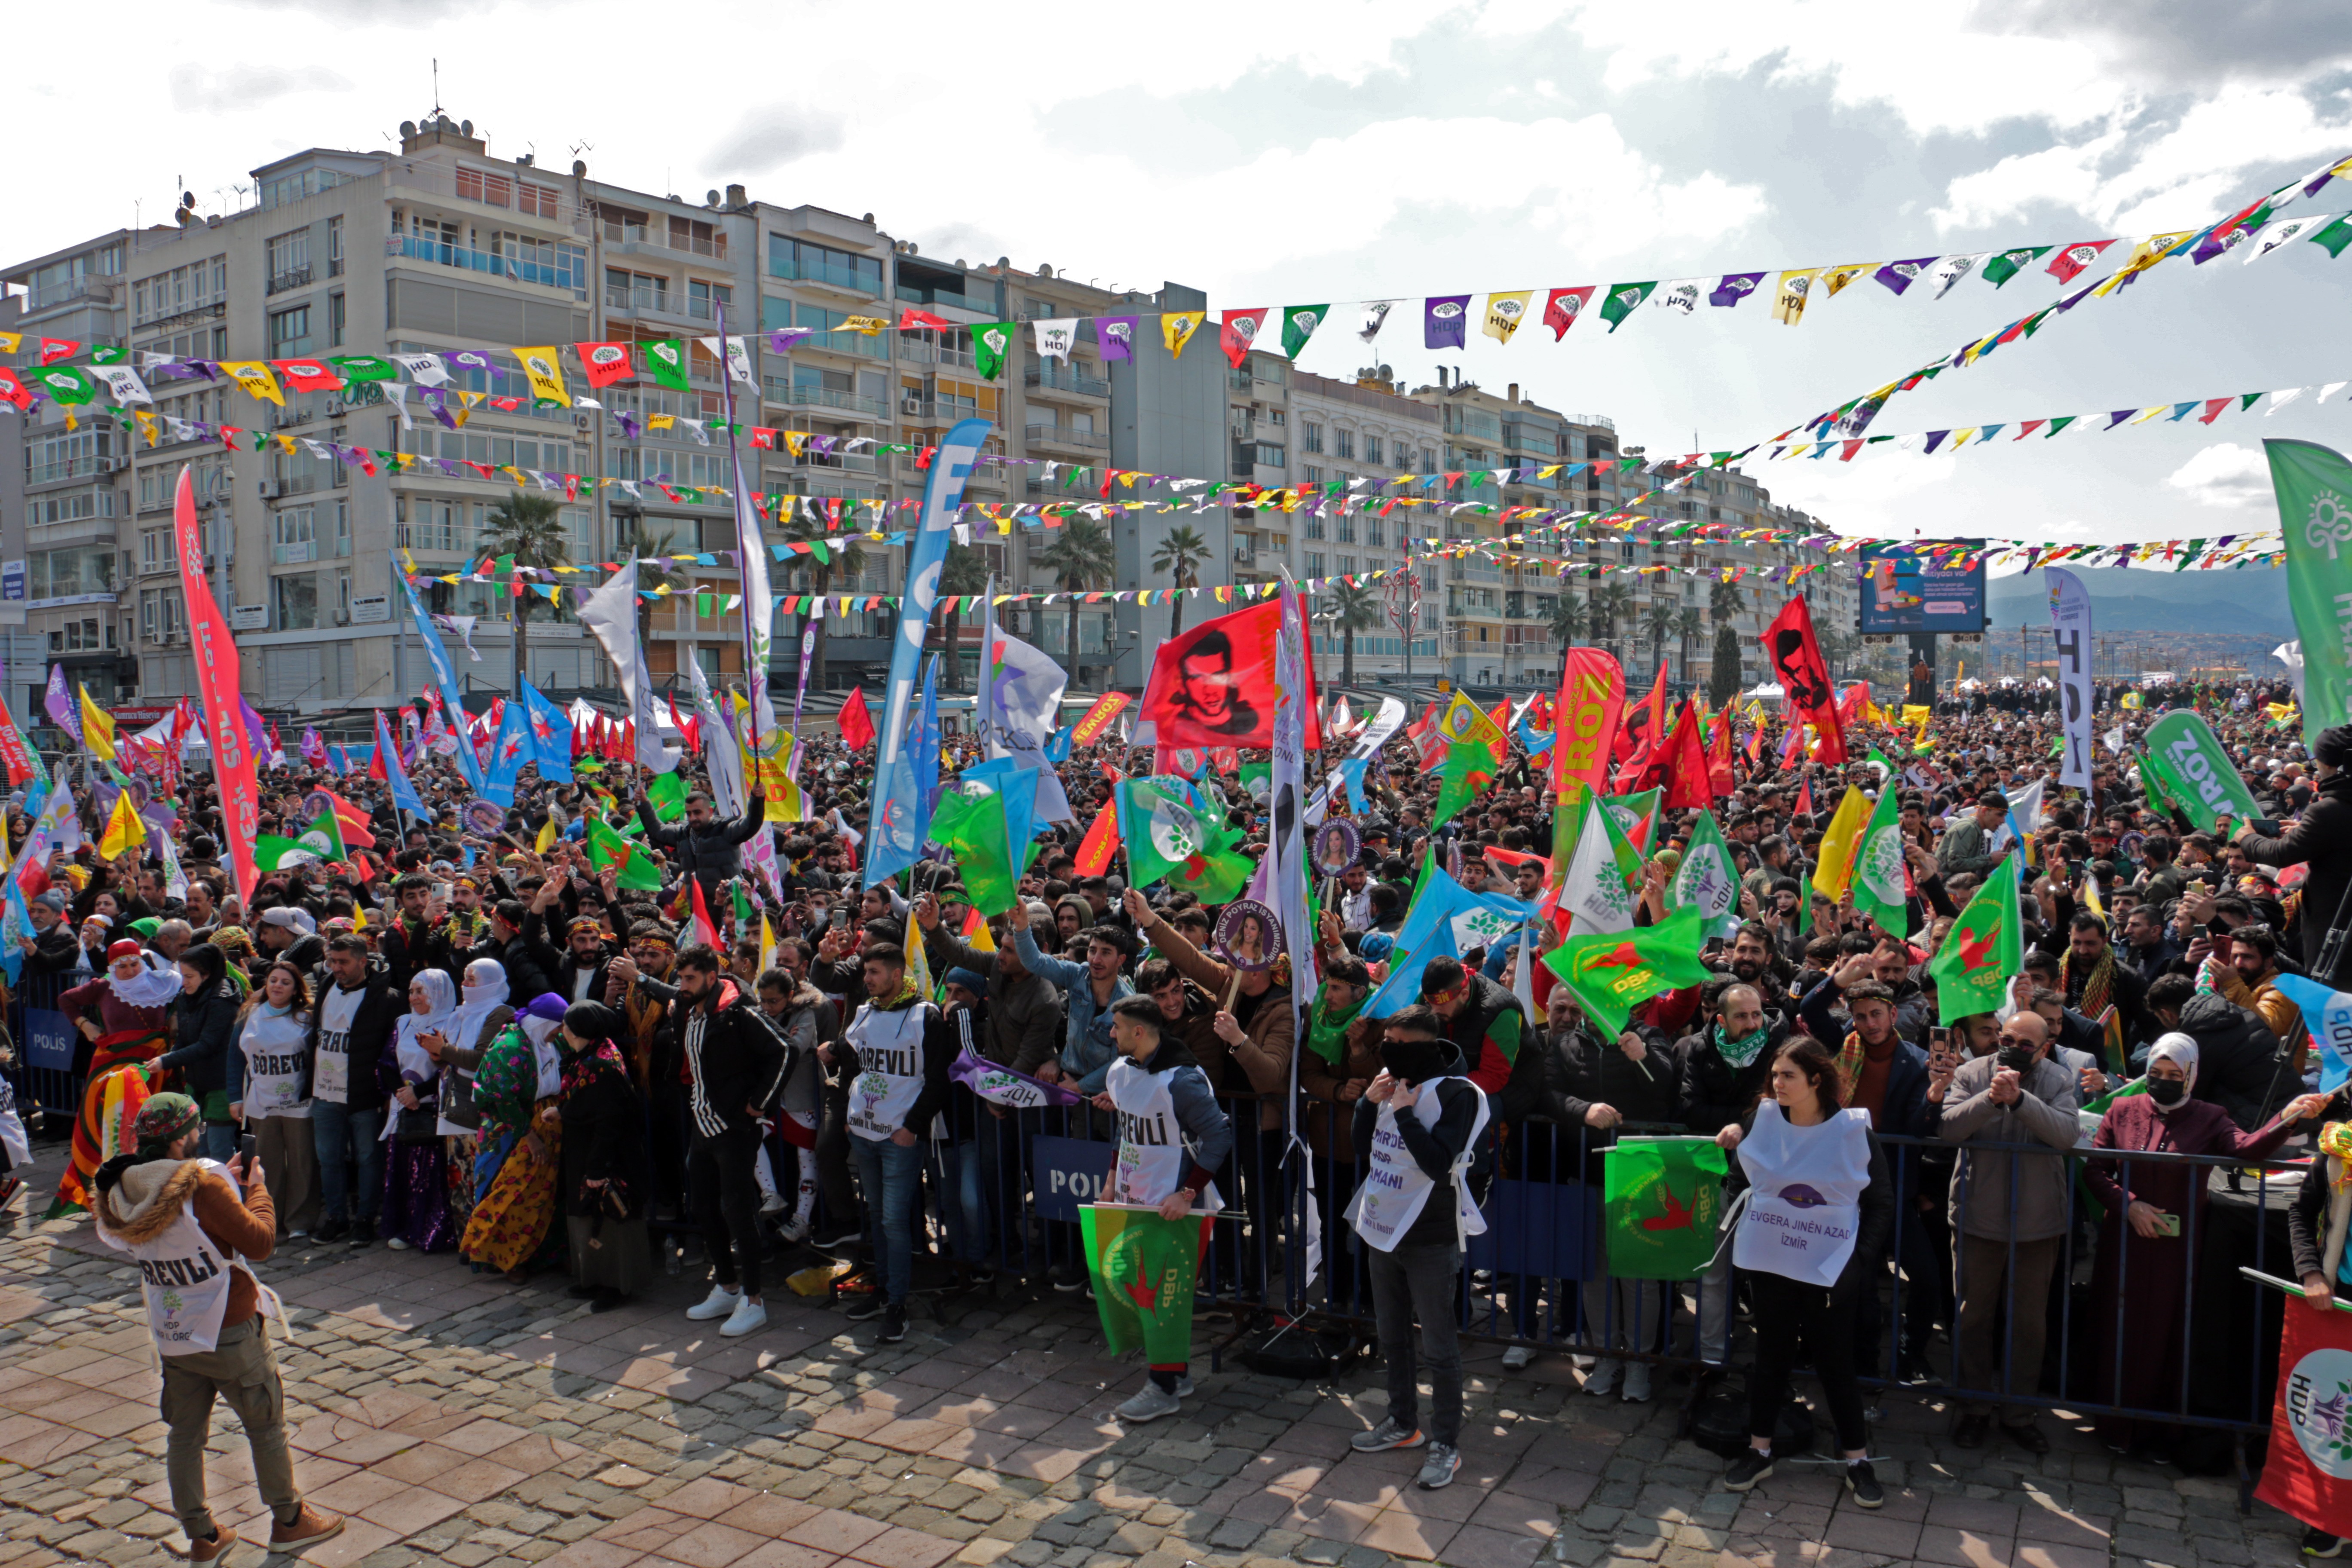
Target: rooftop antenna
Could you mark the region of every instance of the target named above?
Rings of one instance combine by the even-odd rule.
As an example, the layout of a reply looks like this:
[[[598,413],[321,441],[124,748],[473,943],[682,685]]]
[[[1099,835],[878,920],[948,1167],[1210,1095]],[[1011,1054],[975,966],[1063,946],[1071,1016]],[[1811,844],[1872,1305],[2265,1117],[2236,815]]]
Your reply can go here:
[[[436,121],[441,117],[443,108],[438,93],[437,57],[434,57],[431,61],[432,81],[432,88],[434,101],[434,115]]]

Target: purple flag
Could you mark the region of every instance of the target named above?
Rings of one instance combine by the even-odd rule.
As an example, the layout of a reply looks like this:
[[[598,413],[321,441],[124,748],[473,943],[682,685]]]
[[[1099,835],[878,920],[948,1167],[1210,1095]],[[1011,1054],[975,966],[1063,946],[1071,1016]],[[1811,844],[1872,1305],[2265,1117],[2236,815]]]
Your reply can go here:
[[[1875,279],[1900,296],[1921,273],[1937,258],[1932,256],[1910,259],[1892,261],[1880,267],[1874,275]]]
[[[53,721],[72,733],[78,742],[81,740],[82,731],[79,707],[68,687],[61,665],[53,665],[44,700],[44,705]]]
[[[253,754],[257,758],[268,759],[273,755],[274,748],[270,745],[267,724],[240,692],[239,704],[243,720]]]
[[[786,328],[772,331],[768,335],[768,352],[779,353],[785,353],[814,334],[814,329]]]
[[[472,369],[496,373],[499,369],[488,353],[480,351],[461,350],[448,353],[442,357],[448,367]]]
[[[1465,347],[1470,294],[1430,298],[1425,300],[1424,345],[1425,349],[1459,348]]]
[[[1707,297],[1710,306],[1734,307],[1755,289],[1765,274],[1761,272],[1726,274]]]
[[[1139,318],[1133,316],[1097,318],[1096,329],[1101,361],[1106,363],[1133,361],[1133,340]]]
[[[1049,1105],[1069,1106],[1083,1103],[1083,1096],[1058,1085],[1049,1084],[982,1058],[966,1047],[951,1065],[950,1076],[983,1100],[1013,1109],[1030,1109]]]

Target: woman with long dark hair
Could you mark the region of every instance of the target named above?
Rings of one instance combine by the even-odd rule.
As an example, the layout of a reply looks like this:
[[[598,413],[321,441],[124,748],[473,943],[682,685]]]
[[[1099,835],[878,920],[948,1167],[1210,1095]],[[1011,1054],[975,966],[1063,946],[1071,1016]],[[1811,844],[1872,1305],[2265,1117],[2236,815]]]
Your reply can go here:
[[[1749,1388],[1750,1450],[1734,1461],[1724,1480],[1727,1490],[1746,1491],[1773,1473],[1772,1438],[1801,1345],[1820,1380],[1845,1461],[1843,1482],[1864,1509],[1882,1506],[1885,1495],[1868,1460],[1863,1401],[1854,1358],[1856,1306],[1892,1232],[1895,1189],[1864,1110],[1843,1108],[1837,1063],[1815,1040],[1802,1037],[1784,1043],[1774,1056],[1765,1091],[1742,1125],[1725,1127],[1716,1141],[1738,1155],[1726,1191],[1738,1204],[1732,1262],[1748,1276],[1758,1346]]]
[[[231,1107],[233,1119],[255,1131],[262,1168],[270,1173],[277,1200],[276,1220],[287,1238],[305,1238],[318,1226],[320,1193],[311,1120],[310,1001],[306,976],[294,963],[281,959],[270,963],[239,1015],[236,1047],[242,1058],[241,1096]]]
[[[566,1219],[574,1297],[588,1300],[596,1312],[620,1305],[654,1277],[645,1208],[651,1173],[643,1131],[645,1110],[615,1040],[627,1030],[621,1014],[600,1002],[572,1003],[562,1024],[562,1092],[558,1115],[562,1123],[560,1195]]]

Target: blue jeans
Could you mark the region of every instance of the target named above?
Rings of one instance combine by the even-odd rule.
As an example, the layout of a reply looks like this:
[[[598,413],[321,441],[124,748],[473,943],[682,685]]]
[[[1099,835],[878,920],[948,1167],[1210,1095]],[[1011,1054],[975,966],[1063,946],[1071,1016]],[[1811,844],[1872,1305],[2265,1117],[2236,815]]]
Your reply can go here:
[[[322,1222],[355,1219],[373,1224],[377,1217],[382,1194],[381,1109],[356,1110],[320,1099],[313,1101],[312,1119],[319,1169]],[[355,1166],[356,1192],[349,1187]]]
[[[902,1306],[909,1291],[916,1210],[925,1152],[923,1139],[909,1146],[853,1135],[851,1142],[867,1215],[867,1240],[880,1273],[886,1303]]]
[[[987,1260],[991,1233],[981,1144],[977,1141],[957,1143],[943,1142],[937,1145],[942,1163],[940,1205],[953,1258],[961,1263],[978,1265]]]
[[[228,1162],[237,1152],[240,1132],[237,1124],[231,1122],[211,1122],[203,1125],[201,1152],[205,1157],[224,1163]]]

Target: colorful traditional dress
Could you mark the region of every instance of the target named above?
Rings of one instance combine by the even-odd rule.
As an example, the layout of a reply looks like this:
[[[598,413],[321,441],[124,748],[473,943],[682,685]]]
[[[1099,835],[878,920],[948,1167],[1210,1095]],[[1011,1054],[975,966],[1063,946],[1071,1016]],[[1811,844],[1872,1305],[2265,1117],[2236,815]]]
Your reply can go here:
[[[91,1045],[85,1088],[71,1140],[69,1163],[47,1219],[87,1210],[97,1169],[103,1162],[132,1148],[131,1128],[150,1091],[146,1065],[162,1056],[169,1044],[170,996],[177,994],[178,980],[175,969],[165,983],[154,984],[151,973],[126,987],[134,997],[170,992],[160,1004],[142,1005],[123,999],[124,987],[110,973],[67,991],[59,998],[60,1008],[74,1024],[94,1008],[102,1032]]]
[[[467,1258],[507,1272],[553,1258],[561,1232],[555,1226],[562,1125],[558,1113],[562,1086],[561,1060],[554,1040],[560,1021],[527,1013],[486,1050],[476,1074],[475,1102],[482,1116],[476,1174],[476,1202],[460,1246]],[[534,1133],[546,1154],[535,1158],[526,1136]]]

